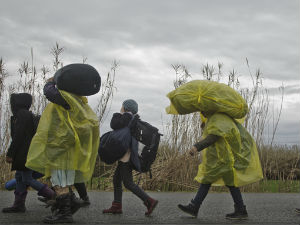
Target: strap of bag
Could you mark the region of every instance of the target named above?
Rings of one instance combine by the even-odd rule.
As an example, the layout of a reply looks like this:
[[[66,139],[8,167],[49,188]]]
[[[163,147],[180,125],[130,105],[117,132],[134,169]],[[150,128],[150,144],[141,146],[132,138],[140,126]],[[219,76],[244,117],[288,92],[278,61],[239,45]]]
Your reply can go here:
[[[132,114],[132,117],[128,125],[126,126],[130,128],[131,128],[133,121],[137,118],[138,120],[139,116],[138,114],[134,114],[133,116]]]

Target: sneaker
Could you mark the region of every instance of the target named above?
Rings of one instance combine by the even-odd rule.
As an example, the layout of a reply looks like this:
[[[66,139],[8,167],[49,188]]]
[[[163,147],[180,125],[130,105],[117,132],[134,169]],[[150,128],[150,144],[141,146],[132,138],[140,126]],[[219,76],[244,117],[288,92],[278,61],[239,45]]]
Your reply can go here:
[[[295,208],[295,212],[300,214],[300,208]]]

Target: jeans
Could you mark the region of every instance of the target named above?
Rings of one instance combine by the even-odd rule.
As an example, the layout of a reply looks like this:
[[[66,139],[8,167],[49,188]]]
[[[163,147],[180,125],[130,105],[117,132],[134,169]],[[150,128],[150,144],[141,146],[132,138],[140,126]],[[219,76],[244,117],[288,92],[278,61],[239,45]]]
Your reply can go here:
[[[132,167],[129,162],[123,162],[119,161],[113,178],[114,192],[114,201],[120,203],[122,202],[122,181],[124,185],[124,186],[138,197],[144,202],[150,197],[137,185],[133,182],[132,171]]]
[[[22,193],[26,191],[27,190],[27,186],[29,186],[38,191],[39,191],[43,188],[44,184],[43,184],[38,181],[34,179],[33,179],[32,175],[33,171],[29,170],[30,171],[21,171],[17,170],[15,174],[16,184],[16,192]]]
[[[199,208],[205,198],[206,197],[211,186],[211,184],[201,184],[195,197],[192,201],[193,204],[198,208]],[[244,205],[241,193],[239,188],[237,187],[231,186],[227,186],[229,189],[234,202],[236,206],[242,206]]]

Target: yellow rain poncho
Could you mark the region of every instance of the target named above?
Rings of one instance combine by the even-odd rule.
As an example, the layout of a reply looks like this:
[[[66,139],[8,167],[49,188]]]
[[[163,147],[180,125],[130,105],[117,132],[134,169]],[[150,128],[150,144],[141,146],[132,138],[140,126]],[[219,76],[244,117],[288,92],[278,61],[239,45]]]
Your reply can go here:
[[[205,127],[203,133],[203,138],[210,134],[220,136],[219,140],[215,143],[202,151],[202,162],[199,166],[198,173],[195,180],[201,183],[210,184],[217,186],[225,185],[238,187],[255,182],[263,178],[261,166],[255,142],[251,136],[247,131],[240,123],[244,118],[248,112],[248,108],[247,104],[240,94],[227,85],[212,81],[202,80],[195,80],[184,84],[171,92],[166,96],[171,100],[171,105],[165,109],[168,114],[186,114],[196,112],[202,112],[201,117],[202,122],[205,122]],[[204,119],[203,114],[208,116]]]
[[[236,91],[227,85],[220,83],[212,81],[202,80],[194,80],[182,85],[176,89],[170,92],[167,96],[170,100],[171,104],[166,110],[168,114],[187,114],[199,111],[209,114],[220,112],[226,113],[228,115],[233,118],[239,119],[244,117],[248,113],[248,108],[247,104],[240,94]]]
[[[199,166],[198,173],[194,179],[200,183],[209,184],[216,186],[226,185],[238,187],[255,182],[263,178],[261,166],[255,142],[251,136],[242,125],[223,113],[216,113],[208,117],[203,133],[204,138],[210,134],[216,135],[221,137],[217,142],[202,151],[202,162]]]
[[[35,135],[32,140],[28,154],[26,165],[26,167],[44,174],[48,178],[51,174],[51,170],[75,170],[75,183],[86,182],[91,178],[94,169],[99,143],[99,125],[98,118],[87,103],[87,98],[85,97],[79,96],[60,90],[60,93],[70,106],[71,110],[66,110],[61,106],[51,103],[47,105],[42,115]]]

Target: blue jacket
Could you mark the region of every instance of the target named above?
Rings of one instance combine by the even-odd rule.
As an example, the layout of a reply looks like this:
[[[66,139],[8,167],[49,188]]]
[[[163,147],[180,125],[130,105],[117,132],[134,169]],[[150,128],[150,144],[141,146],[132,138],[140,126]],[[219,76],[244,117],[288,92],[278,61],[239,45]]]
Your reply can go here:
[[[132,114],[128,113],[120,114],[122,113],[114,113],[112,118],[111,121],[110,125],[113,130],[120,129],[125,127],[128,126],[133,117]],[[136,170],[140,172],[141,171],[141,167],[139,158],[138,149],[138,142],[132,135],[131,144],[131,148],[130,161],[135,170]]]

